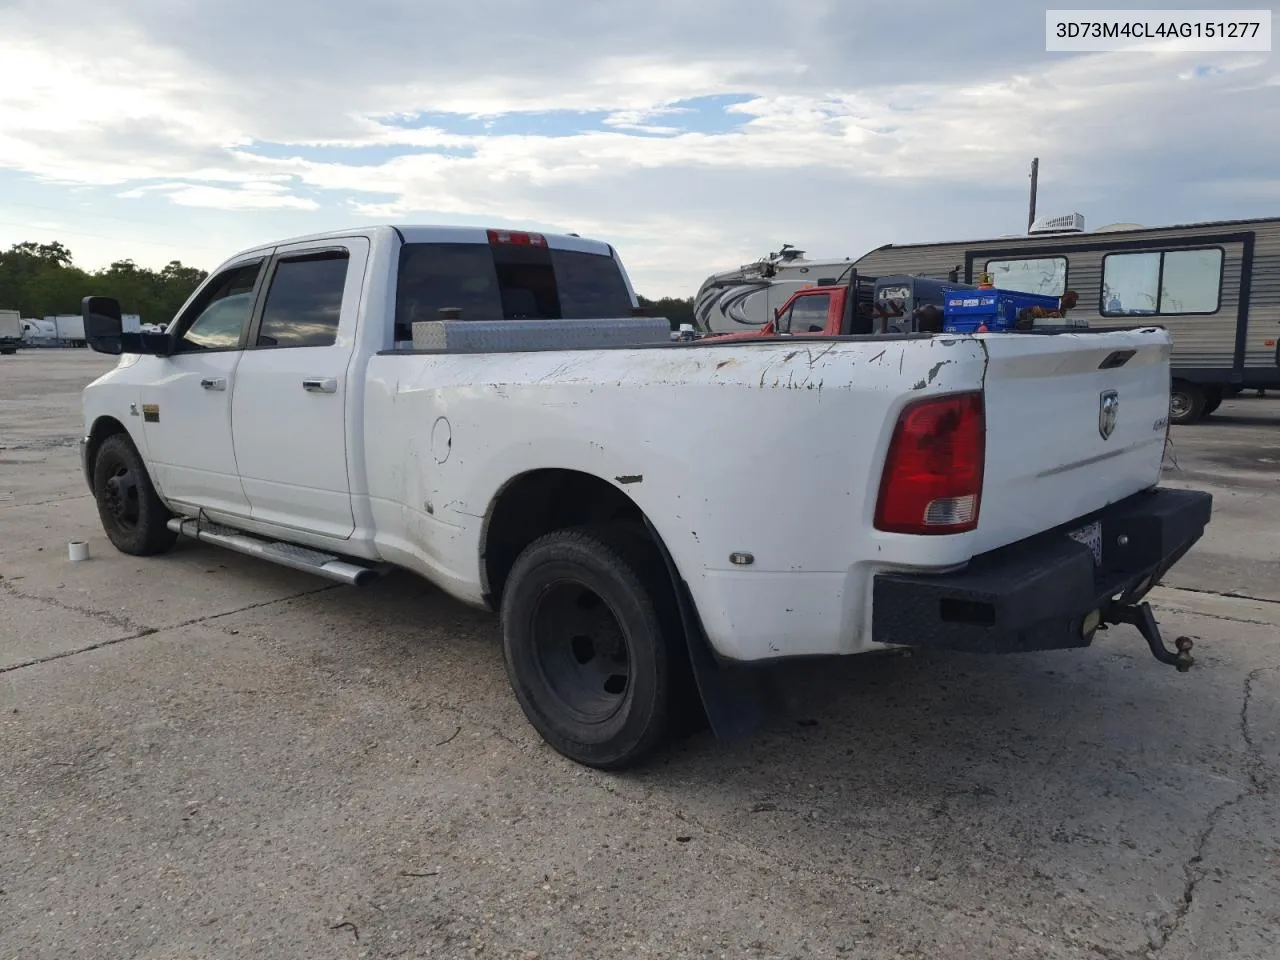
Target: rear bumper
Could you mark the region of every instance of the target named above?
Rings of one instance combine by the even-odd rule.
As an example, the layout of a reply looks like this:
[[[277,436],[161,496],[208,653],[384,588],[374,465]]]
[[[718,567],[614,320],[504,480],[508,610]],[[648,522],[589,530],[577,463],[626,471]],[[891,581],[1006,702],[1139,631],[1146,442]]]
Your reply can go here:
[[[1202,535],[1211,515],[1212,495],[1198,491],[1154,489],[1128,498],[1069,525],[977,557],[959,572],[935,575],[885,573],[874,576],[872,626],[876,642],[917,647],[991,653],[1009,653],[1088,646],[1101,616],[1113,603],[1130,604],[1141,599]],[[1099,523],[1100,563],[1091,547],[1068,535],[1095,522]]]

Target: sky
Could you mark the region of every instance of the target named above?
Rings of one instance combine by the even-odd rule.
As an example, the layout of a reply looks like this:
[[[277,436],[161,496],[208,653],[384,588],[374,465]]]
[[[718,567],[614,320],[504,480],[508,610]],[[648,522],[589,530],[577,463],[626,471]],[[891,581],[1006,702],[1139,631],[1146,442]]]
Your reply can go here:
[[[0,0],[0,249],[25,240],[61,240],[89,270],[126,257],[155,268],[173,259],[209,269],[246,246],[306,233],[383,222],[479,224],[578,233],[614,243],[640,294],[690,297],[709,273],[743,264],[790,243],[817,257],[855,257],[882,244],[1013,235],[1025,232],[1030,160],[1040,157],[1039,213],[1081,212],[1090,228],[1121,221],[1152,225],[1280,214],[1280,66],[1274,53],[1046,53],[1044,7],[1019,0],[698,1],[398,0],[112,0]]]

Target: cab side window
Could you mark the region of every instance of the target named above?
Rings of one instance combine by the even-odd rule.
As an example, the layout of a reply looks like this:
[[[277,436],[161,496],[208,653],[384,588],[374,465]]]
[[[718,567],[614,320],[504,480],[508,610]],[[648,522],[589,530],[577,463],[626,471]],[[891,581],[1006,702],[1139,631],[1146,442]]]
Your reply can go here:
[[[234,267],[215,277],[204,289],[178,321],[177,352],[196,352],[214,350],[235,350],[241,348],[250,313],[254,289],[263,261],[256,261]]]
[[[822,332],[826,331],[830,294],[804,296],[796,300],[783,316],[777,330],[781,333],[804,334]]]
[[[336,341],[349,263],[349,253],[343,250],[303,255],[279,261],[271,278],[256,342],[256,347],[308,347],[333,345]]]

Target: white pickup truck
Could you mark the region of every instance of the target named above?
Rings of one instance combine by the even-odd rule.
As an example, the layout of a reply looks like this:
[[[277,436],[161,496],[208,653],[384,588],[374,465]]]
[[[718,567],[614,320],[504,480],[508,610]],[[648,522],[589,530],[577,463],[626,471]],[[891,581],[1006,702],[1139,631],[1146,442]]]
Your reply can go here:
[[[82,308],[89,344],[121,362],[83,390],[83,466],[109,539],[129,555],[162,554],[182,534],[359,586],[392,566],[415,571],[463,602],[500,612],[509,680],[530,722],[557,751],[582,764],[614,769],[637,763],[663,741],[690,703],[721,733],[741,715],[744,666],[783,658],[851,654],[910,646],[999,653],[1087,646],[1106,624],[1133,624],[1162,662],[1189,667],[1189,640],[1166,648],[1143,596],[1202,534],[1212,508],[1209,494],[1158,488],[1167,435],[1170,337],[1158,327],[1102,332],[860,336],[673,342],[665,319],[639,316],[629,280],[612,246],[578,237],[452,227],[382,226],[283,241],[242,252],[215,269],[162,334],[125,330],[115,300],[87,297]]]

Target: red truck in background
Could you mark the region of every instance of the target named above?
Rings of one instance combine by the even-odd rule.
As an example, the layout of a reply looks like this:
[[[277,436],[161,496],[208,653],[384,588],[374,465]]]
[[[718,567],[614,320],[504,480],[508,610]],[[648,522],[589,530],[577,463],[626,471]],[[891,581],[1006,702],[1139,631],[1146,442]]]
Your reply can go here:
[[[942,332],[943,297],[950,291],[976,289],[973,285],[908,275],[877,277],[862,276],[850,268],[848,278],[821,278],[815,285],[796,291],[775,313],[774,318],[757,330],[710,334],[708,338],[740,340],[784,335],[813,337],[901,332]]]

